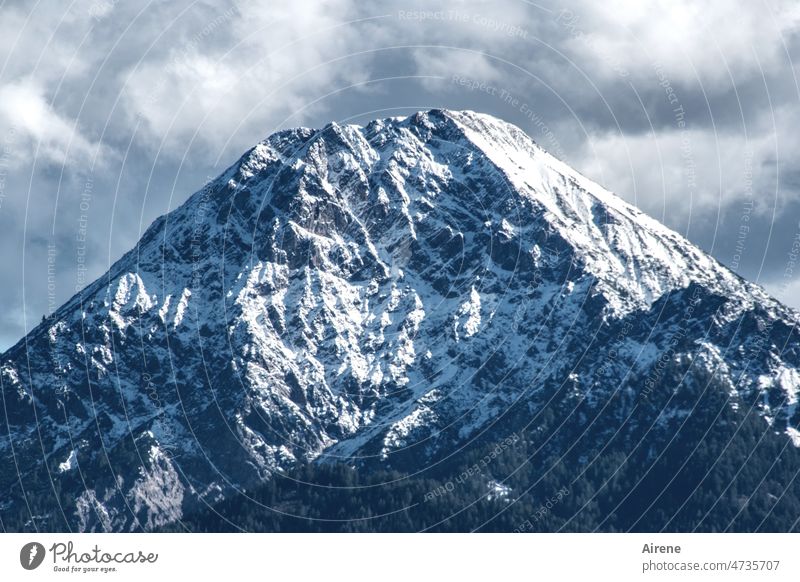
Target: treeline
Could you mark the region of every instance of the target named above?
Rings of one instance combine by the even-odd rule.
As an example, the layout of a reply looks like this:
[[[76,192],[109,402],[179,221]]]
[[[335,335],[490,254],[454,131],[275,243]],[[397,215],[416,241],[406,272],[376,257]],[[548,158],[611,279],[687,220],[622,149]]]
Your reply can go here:
[[[580,404],[570,410],[580,422],[567,429],[557,413],[539,415],[544,424],[522,428],[511,435],[494,435],[494,441],[476,444],[454,459],[442,460],[416,473],[317,463],[296,468],[245,494],[232,497],[210,509],[169,527],[168,531],[354,532],[382,532],[643,531],[797,531],[800,514],[800,489],[795,478],[800,466],[798,450],[745,405],[735,412],[718,389],[706,391],[704,395],[674,393],[660,401],[637,402],[631,415],[609,423],[592,422],[591,412]],[[666,401],[686,414],[660,414]]]

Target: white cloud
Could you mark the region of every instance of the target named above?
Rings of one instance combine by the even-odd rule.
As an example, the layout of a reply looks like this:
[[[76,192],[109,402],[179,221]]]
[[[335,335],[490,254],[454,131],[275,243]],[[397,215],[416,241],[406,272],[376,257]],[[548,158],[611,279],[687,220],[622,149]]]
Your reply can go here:
[[[730,87],[729,73],[735,74],[737,82],[742,82],[743,76],[760,74],[762,69],[780,65],[786,35],[796,29],[800,12],[795,2],[788,0],[772,0],[765,2],[733,2],[729,0],[709,0],[705,2],[690,0],[658,0],[651,2],[636,0],[608,0],[603,2],[582,2],[570,8],[559,20],[571,37],[567,44],[587,64],[601,65],[595,70],[610,72],[606,65],[610,60],[623,63],[626,69],[652,78],[653,63],[660,62],[673,82],[701,82],[707,86],[719,83]]]
[[[22,81],[0,87],[0,132],[6,134],[13,133],[20,139],[25,139],[25,148],[18,144],[15,150],[15,161],[19,163],[36,153],[38,159],[61,165],[71,160],[83,163],[93,160],[97,154],[101,152],[99,145],[92,142],[82,134],[74,122],[58,114],[46,100],[40,87],[29,81]]]
[[[124,87],[125,104],[131,114],[140,114],[156,141],[165,140],[167,147],[181,148],[196,134],[201,141],[218,146],[231,138],[239,149],[247,147],[284,118],[300,110],[332,88],[364,80],[367,61],[356,54],[369,43],[364,24],[346,25],[353,6],[349,1],[333,0],[318,3],[316,9],[310,10],[305,4],[288,2],[275,5],[252,2],[240,2],[235,10],[217,14],[217,27],[199,24],[194,35],[186,35],[166,52],[139,65]],[[245,132],[247,141],[240,139],[240,132]]]
[[[796,166],[796,152],[800,151],[800,139],[795,130],[800,120],[800,113],[795,106],[782,106],[766,112],[745,129],[725,127],[715,131],[714,127],[694,126],[688,123],[685,128],[669,127],[646,133],[623,134],[618,131],[589,135],[579,154],[570,159],[574,166],[653,216],[675,225],[688,223],[694,214],[703,217],[713,216],[727,207],[752,199],[755,212],[764,215],[780,214],[790,204],[800,200],[797,185],[786,179]]]
[[[778,299],[787,305],[796,309],[800,310],[800,278],[793,278],[795,279],[783,280],[776,282],[770,282],[764,285],[765,289],[772,294]]]

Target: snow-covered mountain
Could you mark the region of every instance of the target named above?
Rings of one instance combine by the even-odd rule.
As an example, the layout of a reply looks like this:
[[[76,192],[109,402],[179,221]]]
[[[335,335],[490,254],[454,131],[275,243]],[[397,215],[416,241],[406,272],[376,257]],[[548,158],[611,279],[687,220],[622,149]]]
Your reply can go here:
[[[692,408],[679,385],[696,394],[720,390],[732,409],[757,414],[790,445],[800,446],[796,408],[800,363],[796,313],[736,275],[678,235],[548,154],[516,127],[484,114],[436,110],[376,121],[364,126],[331,124],[319,130],[301,128],[272,134],[176,210],[155,220],[134,249],[0,358],[3,414],[0,418],[0,488],[11,492],[0,501],[0,516],[28,511],[32,530],[38,516],[58,516],[68,528],[84,530],[152,530],[300,462],[344,460],[355,465],[423,468],[482,435],[539,422],[539,412],[556,394],[582,408],[568,421],[573,424],[628,420],[642,407],[658,407],[650,430],[670,434]]]

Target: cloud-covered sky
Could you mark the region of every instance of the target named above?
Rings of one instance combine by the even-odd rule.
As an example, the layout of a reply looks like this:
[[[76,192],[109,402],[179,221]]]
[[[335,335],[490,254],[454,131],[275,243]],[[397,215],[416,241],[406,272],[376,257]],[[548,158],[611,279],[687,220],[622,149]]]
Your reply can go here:
[[[800,232],[800,90],[795,62],[800,52],[800,4],[782,0],[624,0],[555,2],[455,0],[449,2],[322,0],[256,2],[247,0],[123,2],[119,0],[8,0],[0,4],[0,237],[3,284],[0,288],[0,350],[10,346],[83,285],[100,275],[135,242],[152,220],[176,206],[239,157],[242,152],[277,129],[299,125],[321,126],[331,120],[356,122],[434,107],[481,110],[517,124],[548,150],[680,232],[746,277],[758,282],[790,304],[800,308],[800,280],[788,267],[793,240]]]

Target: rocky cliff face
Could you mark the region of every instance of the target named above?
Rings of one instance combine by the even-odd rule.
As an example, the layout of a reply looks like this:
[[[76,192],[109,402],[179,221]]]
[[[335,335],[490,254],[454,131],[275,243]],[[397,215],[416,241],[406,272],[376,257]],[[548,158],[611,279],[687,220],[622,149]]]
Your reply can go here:
[[[28,512],[30,529],[43,517],[77,530],[149,530],[257,483],[298,462],[340,460],[359,465],[423,467],[453,453],[470,440],[540,422],[539,413],[555,396],[576,411],[566,420],[573,425],[607,423],[610,435],[644,408],[651,431],[673,432],[703,392],[719,391],[733,408],[757,414],[792,445],[800,446],[796,408],[800,361],[796,314],[725,268],[692,244],[546,153],[518,128],[482,114],[435,110],[358,126],[329,125],[319,131],[304,128],[274,133],[176,210],[156,220],[131,252],[0,358],[3,414],[0,418],[0,487],[9,493],[0,504],[0,516]]]

